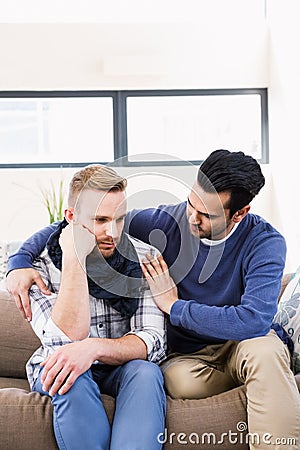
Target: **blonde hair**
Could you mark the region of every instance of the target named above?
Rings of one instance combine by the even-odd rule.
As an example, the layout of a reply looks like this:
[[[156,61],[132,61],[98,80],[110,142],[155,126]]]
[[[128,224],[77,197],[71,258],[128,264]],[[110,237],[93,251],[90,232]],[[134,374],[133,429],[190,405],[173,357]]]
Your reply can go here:
[[[115,192],[123,192],[127,186],[127,180],[119,175],[110,167],[98,164],[96,164],[87,166],[76,173],[75,173],[70,182],[69,187],[68,206],[74,206],[78,196],[82,190],[90,189],[97,190]]]

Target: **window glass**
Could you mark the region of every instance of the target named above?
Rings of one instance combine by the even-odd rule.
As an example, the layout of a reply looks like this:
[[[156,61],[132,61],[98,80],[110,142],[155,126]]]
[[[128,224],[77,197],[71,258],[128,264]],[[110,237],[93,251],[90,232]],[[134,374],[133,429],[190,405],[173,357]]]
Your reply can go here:
[[[2,164],[21,164],[54,163],[103,162],[111,162],[114,158],[113,125],[113,101],[111,97],[68,97],[66,98],[20,98],[10,99],[4,98],[0,99],[0,156]]]
[[[196,161],[205,159],[210,152],[216,149],[225,148],[234,151],[242,150],[258,159],[262,159],[261,124],[261,100],[259,94],[253,94],[241,95],[236,94],[232,95],[206,95],[154,96],[127,96],[128,150],[128,158],[130,162],[138,161],[143,153],[154,153],[154,160],[165,161],[170,160],[169,155],[186,160]]]
[[[49,93],[14,92],[10,98],[6,92],[0,92],[0,167],[41,167],[78,166],[89,162],[112,163],[116,159],[120,165],[180,164],[189,161],[196,164],[205,159],[211,151],[220,148],[226,148],[233,151],[241,150],[251,155],[260,162],[268,163],[268,138],[267,93],[266,89],[223,89],[225,90],[119,91],[90,91]]]

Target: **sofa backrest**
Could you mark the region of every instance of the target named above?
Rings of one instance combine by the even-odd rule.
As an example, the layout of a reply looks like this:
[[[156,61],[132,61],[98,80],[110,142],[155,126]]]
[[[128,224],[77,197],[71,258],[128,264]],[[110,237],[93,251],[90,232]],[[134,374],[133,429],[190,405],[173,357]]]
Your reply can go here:
[[[18,310],[15,304],[13,297],[5,290],[0,290],[0,376],[3,377],[26,378],[25,365],[27,361],[35,350],[40,346],[40,342],[34,333],[29,323],[27,323]]]
[[[13,298],[7,291],[0,288],[0,377],[26,378],[25,364],[36,349],[40,346],[40,342],[34,333],[29,323],[27,323],[18,310],[16,306]],[[292,275],[288,274],[283,277],[282,292]]]

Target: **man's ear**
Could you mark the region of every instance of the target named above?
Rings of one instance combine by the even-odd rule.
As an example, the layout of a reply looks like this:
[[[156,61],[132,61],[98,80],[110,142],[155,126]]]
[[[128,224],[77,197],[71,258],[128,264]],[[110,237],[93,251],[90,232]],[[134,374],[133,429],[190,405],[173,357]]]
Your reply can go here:
[[[73,222],[74,222],[74,208],[66,208],[64,212],[64,216],[68,223]]]
[[[235,223],[237,223],[241,221],[248,213],[250,210],[250,205],[246,205],[246,206],[242,208],[235,213],[232,218]]]

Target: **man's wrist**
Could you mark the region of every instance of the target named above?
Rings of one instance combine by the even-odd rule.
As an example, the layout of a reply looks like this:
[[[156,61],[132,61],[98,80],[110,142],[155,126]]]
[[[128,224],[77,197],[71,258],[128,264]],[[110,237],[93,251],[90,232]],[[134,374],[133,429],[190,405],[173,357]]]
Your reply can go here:
[[[74,269],[73,270],[77,268],[84,269],[85,271],[86,265],[86,256],[80,255],[76,252],[70,253],[64,252],[62,258],[62,266],[68,267],[72,267]]]
[[[85,340],[86,340],[88,344],[87,348],[90,353],[92,356],[94,361],[101,361],[105,355],[104,351],[105,347],[105,346],[101,345],[101,343],[103,344],[105,340],[104,338],[87,337]]]
[[[171,314],[171,310],[173,306],[178,300],[178,298],[176,299],[171,301],[166,304],[164,312],[170,315]]]

